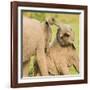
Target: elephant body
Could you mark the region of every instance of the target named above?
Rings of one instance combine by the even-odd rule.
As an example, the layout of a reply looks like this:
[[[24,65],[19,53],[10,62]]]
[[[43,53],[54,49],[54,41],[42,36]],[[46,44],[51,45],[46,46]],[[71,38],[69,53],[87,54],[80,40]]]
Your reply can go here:
[[[23,17],[23,76],[28,76],[29,72],[29,64],[30,58],[32,55],[36,55],[37,59],[37,62],[40,69],[41,75],[48,75],[46,60],[45,49],[46,48],[48,47],[49,39],[50,35],[51,37],[50,32],[50,28],[48,23],[47,22],[42,24],[43,23],[41,23],[37,20],[25,17],[24,15]]]
[[[69,69],[70,66],[73,65],[74,65],[77,71],[79,72],[79,59],[75,49],[71,46],[65,47],[60,46],[57,41],[55,44],[53,44],[55,45],[50,48],[48,53],[47,54],[48,59],[49,58],[47,62],[48,64],[48,69],[50,74],[53,75],[62,75],[60,74],[66,75],[70,74]]]
[[[57,32],[56,37],[50,48],[48,54],[47,52],[47,57],[50,59],[46,62],[48,62],[48,69],[50,73],[55,75],[59,74],[63,74],[65,75],[70,74],[69,72],[69,68],[72,64],[76,69],[78,73],[79,71],[79,58],[77,54],[76,49],[74,45],[74,32],[72,30],[71,26],[67,24],[60,23],[59,25],[58,23],[58,28]],[[52,63],[52,64],[50,63],[51,61]],[[53,67],[50,66],[54,65],[53,66]]]

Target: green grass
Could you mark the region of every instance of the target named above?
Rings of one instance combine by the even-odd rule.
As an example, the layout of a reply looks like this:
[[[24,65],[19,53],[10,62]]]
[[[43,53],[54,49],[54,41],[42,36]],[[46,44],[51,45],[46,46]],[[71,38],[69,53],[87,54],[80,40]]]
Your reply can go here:
[[[78,74],[78,73],[72,65],[69,69],[71,75],[73,75]]]
[[[70,24],[72,27],[73,31],[75,34],[75,42],[74,42],[77,52],[78,55],[79,53],[79,15],[77,14],[63,14],[49,13],[42,13],[38,12],[40,13],[36,12],[38,13],[34,12],[23,12],[24,15],[28,17],[34,18],[40,21],[41,22],[45,21],[46,17],[50,17],[51,16],[55,17],[56,21],[58,22],[62,22],[68,24]],[[30,64],[30,76],[32,76],[34,71],[34,65],[35,59],[34,61],[35,57],[33,56],[30,61],[31,61]],[[54,25],[50,28],[52,28],[52,38],[51,42],[53,42],[53,41],[56,36],[57,29]],[[74,67],[70,67],[70,73],[73,74],[77,74],[77,73]]]
[[[32,59],[30,61],[30,65],[29,69],[30,69],[29,75],[32,76],[34,75],[34,66],[35,60],[35,56],[33,56],[29,59]]]

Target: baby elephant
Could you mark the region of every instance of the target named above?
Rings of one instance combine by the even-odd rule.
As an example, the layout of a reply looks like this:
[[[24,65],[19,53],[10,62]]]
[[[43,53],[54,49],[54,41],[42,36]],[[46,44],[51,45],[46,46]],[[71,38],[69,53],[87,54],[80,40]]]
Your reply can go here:
[[[45,49],[46,49],[48,48],[49,40],[51,37],[51,30],[50,25],[53,24],[51,20],[47,21],[46,21],[43,23],[41,23],[37,20],[25,17],[24,15],[23,17],[23,76],[28,76],[29,72],[29,68],[30,58],[32,55],[36,55],[37,61],[40,71],[41,75],[48,75],[47,63],[46,60]]]
[[[52,75],[56,75],[60,74],[59,75],[61,74],[66,75],[70,74],[69,69],[69,68],[72,64],[76,69],[78,73],[79,71],[79,60],[78,56],[76,52],[76,49],[73,43],[74,43],[74,34],[71,27],[70,26],[66,24],[61,24],[61,22],[58,26],[58,29],[57,33],[56,38],[50,48],[48,52],[47,51],[47,55],[48,61],[47,59],[48,68],[48,72]]]

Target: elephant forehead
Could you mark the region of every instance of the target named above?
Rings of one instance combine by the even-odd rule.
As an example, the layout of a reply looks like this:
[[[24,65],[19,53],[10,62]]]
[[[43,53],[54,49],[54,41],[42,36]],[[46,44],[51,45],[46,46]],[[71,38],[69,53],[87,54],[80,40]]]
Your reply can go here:
[[[61,24],[59,25],[61,29],[62,34],[63,33],[67,33],[66,32],[68,33],[72,32],[72,29],[70,25],[68,24]]]

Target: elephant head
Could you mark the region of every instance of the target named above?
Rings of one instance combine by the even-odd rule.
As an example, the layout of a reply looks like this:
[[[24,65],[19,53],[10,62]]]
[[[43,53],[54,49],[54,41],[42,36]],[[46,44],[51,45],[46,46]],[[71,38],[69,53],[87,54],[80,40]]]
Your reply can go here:
[[[75,36],[74,38],[74,33],[71,26],[67,24],[60,24],[62,23],[58,24],[58,28],[56,37],[60,45],[64,47],[65,46],[70,46],[70,45],[74,48],[75,48],[74,44],[74,40]]]

